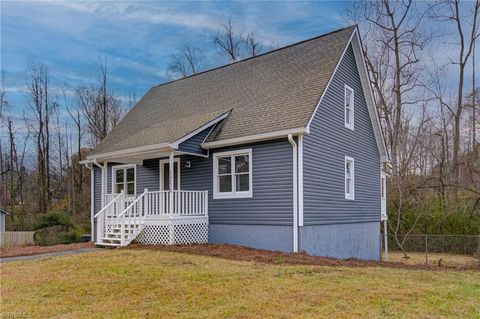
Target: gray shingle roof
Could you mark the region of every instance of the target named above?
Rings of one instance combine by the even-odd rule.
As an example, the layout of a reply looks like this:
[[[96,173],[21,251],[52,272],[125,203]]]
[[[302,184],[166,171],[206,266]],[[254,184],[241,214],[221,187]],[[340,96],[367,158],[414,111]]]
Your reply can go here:
[[[231,110],[230,114],[209,137],[208,141],[216,141],[258,134],[306,127],[325,88],[355,28],[349,27],[267,53],[182,79],[153,87],[93,151],[92,154],[98,154],[131,148],[173,142]]]

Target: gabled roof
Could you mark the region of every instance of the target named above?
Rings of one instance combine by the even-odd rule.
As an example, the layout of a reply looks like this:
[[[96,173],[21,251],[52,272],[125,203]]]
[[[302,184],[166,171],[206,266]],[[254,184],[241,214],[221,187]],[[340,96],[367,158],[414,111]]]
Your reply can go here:
[[[270,136],[274,132],[284,132],[301,133],[305,132],[320,100],[346,48],[356,31],[356,27],[352,26],[260,55],[181,79],[152,87],[140,101],[92,152],[88,158],[93,158],[106,153],[115,153],[134,148],[148,148],[152,146],[169,144],[178,145],[177,141],[229,112],[227,117],[217,125],[206,141],[206,145],[223,141],[227,142],[237,140],[250,136]]]

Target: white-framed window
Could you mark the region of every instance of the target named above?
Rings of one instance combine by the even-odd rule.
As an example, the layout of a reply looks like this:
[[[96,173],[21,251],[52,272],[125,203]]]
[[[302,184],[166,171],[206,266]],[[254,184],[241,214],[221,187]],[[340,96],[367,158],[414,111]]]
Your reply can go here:
[[[344,101],[345,123],[345,127],[350,128],[348,129],[354,130],[354,90],[350,87],[347,85],[345,85],[344,97]]]
[[[112,183],[113,193],[119,193],[124,189],[126,194],[132,194],[130,195],[136,194],[136,165],[120,165],[118,166],[114,166],[113,169]]]
[[[252,183],[252,149],[245,149],[241,150],[217,153],[213,154],[213,161],[214,179],[213,184],[214,186],[213,199],[229,198],[247,198],[253,196]]]
[[[354,180],[354,159],[350,157],[346,156],[345,157],[345,199],[353,200],[355,199]]]

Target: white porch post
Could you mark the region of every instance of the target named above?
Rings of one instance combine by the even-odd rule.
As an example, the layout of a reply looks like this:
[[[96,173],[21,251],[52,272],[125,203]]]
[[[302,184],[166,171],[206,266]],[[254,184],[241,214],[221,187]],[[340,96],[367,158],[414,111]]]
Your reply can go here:
[[[387,219],[384,219],[384,245],[385,257],[385,261],[388,261],[388,237],[387,230],[388,224]]]
[[[108,163],[106,160],[103,164],[102,173],[102,208],[107,204],[106,202],[107,190],[108,172]]]
[[[174,154],[172,150],[169,155],[169,217],[170,221],[169,226],[169,238],[170,244],[174,244],[174,226],[172,221],[173,219],[173,204],[174,196],[173,192],[174,188]]]

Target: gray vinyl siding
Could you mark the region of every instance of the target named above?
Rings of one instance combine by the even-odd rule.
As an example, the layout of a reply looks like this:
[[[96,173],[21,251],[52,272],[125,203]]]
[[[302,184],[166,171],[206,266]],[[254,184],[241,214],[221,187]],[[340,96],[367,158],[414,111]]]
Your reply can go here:
[[[292,147],[286,139],[264,143],[211,150],[209,158],[187,155],[180,156],[181,175],[180,186],[182,190],[196,190],[200,191],[209,190],[209,222],[214,224],[249,225],[291,225],[293,213],[293,172]],[[253,197],[237,199],[213,199],[213,162],[212,157],[215,152],[252,148],[252,157]],[[144,160],[143,165],[136,165],[137,194],[143,193],[144,189],[159,190],[159,159]],[[100,209],[101,197],[101,173],[98,169],[98,178],[95,174],[95,207]],[[112,187],[112,168],[116,164],[108,165],[107,193],[111,193]],[[191,162],[191,168],[184,167],[186,160]]]
[[[179,150],[192,154],[205,155],[207,154],[206,150],[202,149],[201,145],[206,138],[212,130],[212,129],[214,125],[213,125],[193,136],[179,145]]]
[[[348,223],[380,221],[380,158],[360,79],[353,52],[350,45],[312,121],[310,131],[304,138],[304,225]],[[344,190],[344,166],[345,156],[353,157],[355,170],[355,200],[346,200]],[[354,89],[354,132],[344,126],[344,84]]]
[[[292,147],[286,139],[266,143],[211,150],[209,159],[192,156],[181,156],[181,189],[188,190],[209,190],[209,220],[211,224],[252,225],[291,225],[293,216],[293,172]],[[213,199],[213,153],[248,148],[252,148],[252,157],[253,197],[237,199]],[[191,167],[187,168],[182,164],[186,161],[191,161]]]
[[[94,167],[93,171],[94,173],[94,214],[101,210],[101,193],[102,175],[101,171],[98,167]]]

